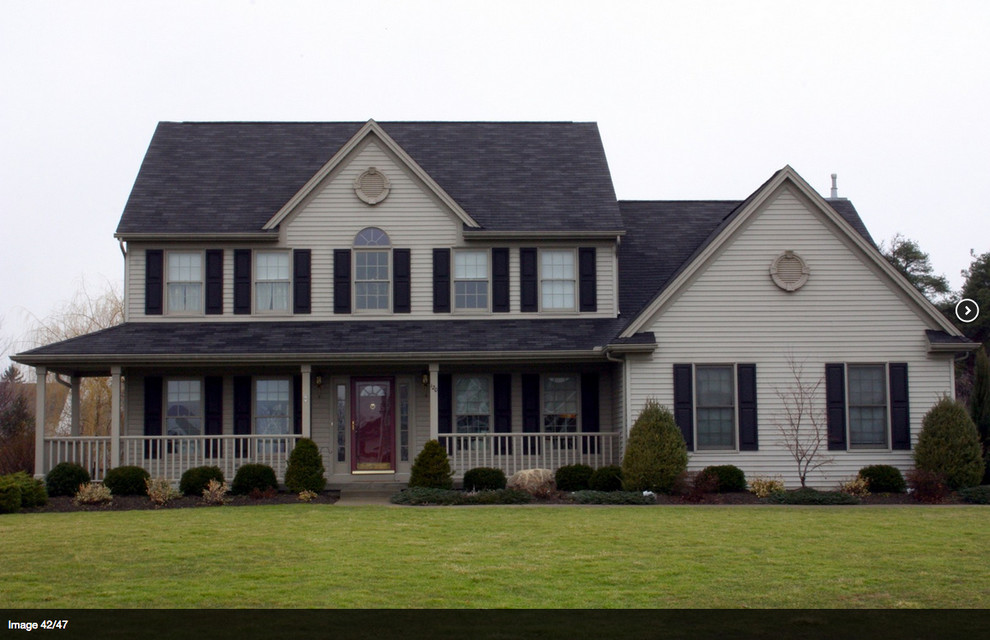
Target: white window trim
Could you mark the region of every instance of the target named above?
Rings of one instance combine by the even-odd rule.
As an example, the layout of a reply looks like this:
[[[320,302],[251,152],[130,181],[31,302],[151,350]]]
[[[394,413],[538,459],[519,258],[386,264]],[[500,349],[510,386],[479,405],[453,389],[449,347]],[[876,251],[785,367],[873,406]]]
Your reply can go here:
[[[293,275],[292,253],[288,250],[255,250],[252,256],[252,287],[251,291],[252,301],[251,300],[253,314],[267,316],[285,316],[292,315],[293,311]],[[284,310],[264,310],[258,309],[258,302],[257,287],[260,282],[274,282],[272,283],[284,282],[281,280],[261,280],[257,277],[258,261],[259,254],[285,254],[288,258],[288,277],[287,281],[288,285],[287,308]]]
[[[456,314],[479,315],[490,314],[492,306],[492,258],[490,249],[465,249],[453,249],[451,269],[450,297],[451,303],[451,310]],[[485,281],[487,285],[487,293],[486,306],[483,308],[458,308],[457,303],[456,286],[457,282],[482,282],[481,278],[456,278],[456,255],[459,253],[484,253],[486,256],[486,266],[487,268]]]
[[[193,317],[205,315],[206,277],[205,250],[167,250],[165,254],[164,275],[164,314],[172,316],[188,316]],[[200,291],[199,310],[171,310],[169,288],[170,283],[181,284],[194,284],[198,281],[173,281],[169,279],[169,264],[172,257],[178,255],[198,255],[200,259]]]
[[[693,428],[694,450],[698,452],[727,453],[739,452],[740,439],[739,428],[738,363],[692,363],[692,392]],[[699,432],[698,409],[699,411],[697,373],[698,367],[728,367],[732,375],[731,385],[733,394],[732,416],[733,424],[733,448],[721,448],[701,447],[699,437]]]
[[[541,374],[540,385],[540,431],[551,435],[578,434],[583,433],[583,417],[581,411],[582,390],[581,383],[581,375],[578,373],[553,372]],[[553,377],[567,377],[576,379],[575,416],[575,432],[560,432],[546,431],[546,416],[551,415],[562,415],[560,414],[550,414],[546,413],[545,393],[546,393],[546,380]]]
[[[888,452],[892,451],[892,430],[891,419],[892,415],[891,404],[890,383],[889,362],[845,362],[844,367],[844,379],[845,407],[846,451],[850,453],[865,453]],[[886,446],[854,446],[852,442],[851,407],[849,386],[850,382],[849,370],[850,366],[857,367],[879,366],[883,368],[883,379],[885,398],[885,434]]]
[[[494,432],[494,397],[493,380],[492,376],[483,374],[457,374],[452,377],[451,386],[452,394],[452,432],[455,434],[459,433],[457,427],[458,417],[462,415],[484,415],[482,414],[461,414],[457,413],[457,382],[462,379],[469,378],[474,378],[484,380],[487,386],[488,394],[489,413],[487,414],[488,420],[488,432],[489,434]],[[462,435],[478,435],[474,433],[466,432]]]
[[[578,314],[580,303],[579,299],[580,293],[579,269],[577,249],[573,247],[565,247],[563,248],[540,248],[537,255],[538,277],[538,307],[540,312],[567,314]],[[572,307],[544,307],[543,303],[544,297],[543,287],[545,279],[543,272],[543,255],[548,252],[561,253],[572,253],[573,274],[573,278],[569,280],[574,283],[574,303]],[[563,280],[552,279],[552,281],[567,281]]]
[[[169,393],[168,394],[169,383],[176,382],[197,382],[199,386],[198,417],[200,422],[200,437],[205,436],[206,421],[205,412],[205,384],[203,378],[191,377],[168,377],[164,379],[163,398],[162,397],[163,408],[163,435],[167,437],[184,437],[186,436],[173,435],[169,434]]]

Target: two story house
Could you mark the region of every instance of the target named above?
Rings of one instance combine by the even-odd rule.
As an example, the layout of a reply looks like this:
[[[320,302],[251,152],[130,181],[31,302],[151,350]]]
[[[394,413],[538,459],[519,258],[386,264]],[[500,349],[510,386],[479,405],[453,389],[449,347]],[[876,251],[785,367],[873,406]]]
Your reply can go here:
[[[246,461],[270,464],[281,478],[293,444],[303,436],[318,443],[332,488],[356,482],[403,483],[422,444],[435,438],[445,445],[457,475],[477,465],[514,470],[578,463],[600,466],[620,462],[624,438],[649,397],[673,408],[694,468],[732,463],[750,474],[779,474],[797,482],[781,425],[786,393],[797,362],[807,385],[821,384],[815,410],[827,418],[829,463],[811,481],[828,485],[876,462],[909,468],[922,416],[941,394],[954,394],[953,356],[974,347],[884,260],[849,200],[823,198],[787,166],[742,201],[617,201],[597,125],[589,123],[370,122],[362,123],[161,123],[156,130],[115,233],[125,252],[125,322],[117,327],[21,353],[14,360],[35,367],[42,386],[48,372],[68,378],[75,407],[82,376],[111,376],[115,411],[110,436],[80,437],[78,416],[68,434],[44,434],[44,407],[38,412],[37,474],[66,459],[87,465],[97,478],[109,467],[135,464],[175,481],[189,467],[216,463],[229,476]]]

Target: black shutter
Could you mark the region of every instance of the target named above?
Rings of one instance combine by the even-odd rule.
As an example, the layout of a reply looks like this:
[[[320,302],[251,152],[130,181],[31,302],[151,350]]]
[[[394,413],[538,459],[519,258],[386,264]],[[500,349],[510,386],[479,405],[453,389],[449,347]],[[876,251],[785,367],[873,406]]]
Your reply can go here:
[[[445,445],[448,455],[453,454],[453,443],[450,438],[444,439],[443,435],[452,433],[453,429],[453,399],[452,378],[452,374],[438,374],[437,380],[438,386],[438,431],[440,443]]]
[[[511,422],[511,374],[493,374],[493,381],[494,433],[511,433],[512,429]],[[495,453],[502,455],[512,455],[512,442],[509,438],[504,444],[495,447]]]
[[[223,378],[218,376],[209,376],[204,379],[205,414],[204,435],[209,436],[222,436],[223,394]],[[208,439],[205,444],[205,457],[222,457],[222,439]]]
[[[675,421],[680,429],[685,441],[688,451],[694,451],[694,443],[693,436],[694,426],[693,421],[694,417],[693,394],[693,368],[691,364],[674,364],[673,368],[674,384],[674,413]]]
[[[205,313],[209,315],[219,315],[223,313],[223,250],[206,250],[205,255]]]
[[[145,315],[163,315],[164,266],[164,254],[162,250],[146,250],[145,255]]]
[[[909,407],[908,380],[908,363],[889,363],[889,373],[891,408],[891,418],[892,450],[911,450],[911,441]]]
[[[293,314],[311,314],[311,249],[298,249],[293,251]]]
[[[593,246],[589,248],[579,248],[578,252],[579,260],[579,294],[580,298],[579,307],[580,312],[592,312],[597,311],[597,286],[596,263],[596,250]]]
[[[739,440],[739,451],[758,451],[757,395],[756,382],[756,364],[737,364],[737,373]]]
[[[433,249],[433,309],[434,313],[443,313],[450,312],[451,308],[450,299],[450,271],[451,253],[450,249]]]
[[[538,279],[537,248],[520,248],[520,311],[525,312],[538,312]]]
[[[393,249],[393,280],[394,284],[393,295],[393,313],[411,313],[411,257],[409,249]]]
[[[235,376],[233,380],[234,404],[234,435],[251,435],[251,413],[252,381],[250,376]],[[249,441],[237,439],[235,443],[235,457],[248,457],[250,450]]]
[[[600,431],[599,373],[582,373],[581,378],[581,431],[595,433]],[[598,446],[599,441],[597,436],[582,437],[582,450],[584,454],[599,454]]]
[[[302,433],[302,417],[303,413],[302,398],[302,375],[295,375],[292,382],[293,386],[293,433],[299,435]]]
[[[236,249],[234,253],[234,313],[240,315],[251,314],[252,284],[252,252],[248,249]]]
[[[847,449],[846,440],[846,412],[845,389],[845,366],[841,363],[826,364],[826,400],[828,443],[828,450],[843,450]]]
[[[492,312],[510,312],[510,269],[509,248],[492,248]]]
[[[161,436],[163,432],[163,379],[159,377],[145,377],[144,382],[144,436]],[[145,441],[144,452],[145,458],[155,458],[159,457],[161,449],[158,441]]]
[[[351,313],[351,251],[346,249],[338,249],[334,251],[334,314],[347,314]]]
[[[523,432],[529,434],[539,433],[541,431],[540,424],[541,413],[540,408],[540,374],[521,374]],[[534,455],[540,453],[540,438],[536,436],[529,436],[524,438],[523,454],[528,455]]]

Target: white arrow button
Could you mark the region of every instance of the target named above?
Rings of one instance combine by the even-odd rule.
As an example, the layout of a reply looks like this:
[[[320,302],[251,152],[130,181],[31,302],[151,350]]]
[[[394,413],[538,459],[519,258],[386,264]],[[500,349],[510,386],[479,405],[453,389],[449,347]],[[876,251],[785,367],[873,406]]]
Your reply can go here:
[[[973,299],[962,299],[957,304],[955,308],[955,313],[958,319],[965,323],[970,323],[977,319],[980,310],[978,305]]]

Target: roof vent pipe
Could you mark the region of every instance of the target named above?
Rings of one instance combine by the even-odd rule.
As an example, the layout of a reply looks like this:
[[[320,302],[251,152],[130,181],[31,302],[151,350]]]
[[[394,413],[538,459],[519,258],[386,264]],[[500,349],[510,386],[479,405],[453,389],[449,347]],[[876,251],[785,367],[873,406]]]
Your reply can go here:
[[[837,174],[832,172],[831,177],[832,182],[830,198],[834,199],[838,198],[837,183]]]

